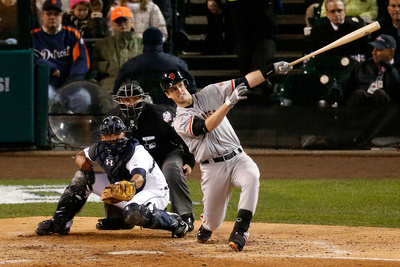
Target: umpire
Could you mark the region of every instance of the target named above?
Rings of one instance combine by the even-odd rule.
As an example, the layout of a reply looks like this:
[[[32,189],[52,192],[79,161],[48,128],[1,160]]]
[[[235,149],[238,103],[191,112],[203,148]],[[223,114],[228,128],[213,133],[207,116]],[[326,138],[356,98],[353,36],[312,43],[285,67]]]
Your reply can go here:
[[[193,205],[187,183],[186,176],[190,175],[195,164],[194,156],[189,152],[188,148],[179,135],[173,129],[172,124],[175,114],[171,111],[160,105],[151,104],[147,102],[148,94],[144,92],[137,82],[133,81],[122,83],[114,97],[114,101],[120,104],[111,110],[108,115],[120,116],[129,129],[133,137],[137,139],[146,149],[149,152],[161,169],[166,179],[170,189],[171,211],[180,215],[185,222],[189,225],[189,232],[194,231],[194,222]],[[99,229],[119,229],[118,225],[110,225],[110,223],[116,220],[112,219],[120,216],[121,211],[115,210],[115,206],[106,206],[106,219],[100,220],[96,227]]]

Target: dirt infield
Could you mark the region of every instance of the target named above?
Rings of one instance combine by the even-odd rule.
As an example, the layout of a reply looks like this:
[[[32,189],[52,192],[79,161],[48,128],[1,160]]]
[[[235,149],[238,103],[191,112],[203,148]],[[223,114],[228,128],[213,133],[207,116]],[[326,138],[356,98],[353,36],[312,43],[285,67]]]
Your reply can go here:
[[[136,228],[122,231],[99,231],[94,228],[98,218],[76,217],[70,235],[64,236],[59,235],[39,237],[34,234],[37,223],[48,218],[42,217],[28,218],[0,219],[0,265],[9,266],[168,266],[349,266],[400,266],[400,229],[277,224],[253,223],[250,229],[250,238],[243,252],[237,253],[230,250],[226,243],[234,223],[226,222],[215,232],[208,244],[200,244],[195,241],[195,233],[188,234],[184,239],[171,238],[168,232]],[[262,174],[261,179],[328,179],[389,178],[400,179],[399,169],[400,153],[396,151],[386,152],[377,151],[349,152],[314,152],[248,151],[259,166]],[[8,179],[42,179],[69,178],[76,170],[73,158],[74,152],[19,152],[17,153],[0,153],[1,180]],[[198,166],[190,179],[200,179]],[[196,220],[196,230],[200,226],[200,222]]]
[[[227,244],[227,239],[234,223],[225,221],[221,228],[216,231],[208,244],[200,244],[195,241],[195,234],[191,233],[184,238],[171,238],[168,232],[135,228],[131,230],[111,231],[99,231],[94,228],[97,218],[75,218],[71,233],[66,236],[53,235],[40,237],[33,234],[37,223],[46,218],[42,217],[30,218],[6,219],[0,220],[0,242],[1,246],[0,263],[9,266],[192,266],[352,266],[400,266],[400,230],[377,228],[297,225],[268,224],[256,223],[252,224],[250,238],[244,250],[239,253],[232,251]],[[196,222],[196,230],[200,223]]]

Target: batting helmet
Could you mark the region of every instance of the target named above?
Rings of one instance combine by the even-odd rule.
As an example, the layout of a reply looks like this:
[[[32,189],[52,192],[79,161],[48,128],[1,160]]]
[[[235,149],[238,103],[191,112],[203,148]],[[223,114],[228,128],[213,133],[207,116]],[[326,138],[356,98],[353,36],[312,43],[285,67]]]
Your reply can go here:
[[[107,116],[102,122],[100,126],[100,130],[99,131],[101,135],[118,134],[125,131],[126,129],[126,127],[122,120],[119,117],[115,116]]]
[[[161,76],[161,80],[160,84],[163,91],[167,91],[168,89],[172,87],[176,84],[182,81],[184,82],[187,87],[189,85],[188,82],[188,81],[179,70],[171,70]]]
[[[120,108],[124,115],[128,117],[135,117],[135,118],[139,117],[144,107],[144,102],[149,101],[149,94],[144,92],[140,85],[135,81],[130,81],[128,82],[124,82],[119,88],[117,92],[113,97],[113,100],[119,104]],[[130,98],[132,97],[142,97],[133,102],[127,102],[121,100],[125,98]]]

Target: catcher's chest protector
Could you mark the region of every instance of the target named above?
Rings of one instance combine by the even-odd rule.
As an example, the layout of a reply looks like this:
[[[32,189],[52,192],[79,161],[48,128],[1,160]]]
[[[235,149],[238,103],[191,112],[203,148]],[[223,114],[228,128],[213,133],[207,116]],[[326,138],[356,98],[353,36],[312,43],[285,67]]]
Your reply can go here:
[[[130,172],[126,169],[126,164],[132,157],[134,153],[135,149],[136,143],[130,143],[126,147],[123,152],[115,155],[109,155],[106,150],[105,146],[98,143],[91,146],[89,150],[89,155],[91,159],[95,159],[103,170],[107,173],[110,183],[114,183],[118,181],[125,180],[130,180],[131,176]]]

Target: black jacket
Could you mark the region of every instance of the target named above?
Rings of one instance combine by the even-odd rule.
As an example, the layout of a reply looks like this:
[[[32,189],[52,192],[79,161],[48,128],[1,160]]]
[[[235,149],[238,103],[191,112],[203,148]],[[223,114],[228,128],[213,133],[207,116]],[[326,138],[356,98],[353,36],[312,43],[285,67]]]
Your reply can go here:
[[[400,39],[398,35],[398,31],[393,25],[390,15],[385,15],[385,16],[378,20],[381,27],[378,31],[374,32],[373,35],[374,39],[381,34],[384,34],[392,36],[395,40],[397,44],[397,45],[396,52],[395,50],[396,55],[400,56],[400,47],[399,49],[400,43]]]
[[[172,126],[172,124],[175,114],[171,111],[162,106],[146,103],[143,110],[136,123],[137,130],[132,130],[132,137],[136,138],[146,149],[152,156],[160,167],[161,167],[167,155],[174,150],[182,150],[184,164],[188,164],[192,169],[195,165],[195,161],[194,156],[190,153],[188,148],[182,139],[176,132]],[[130,123],[122,113],[118,106],[110,111],[108,115],[119,116],[128,127]]]
[[[189,85],[188,90],[192,93],[196,93],[196,83],[194,78],[190,73],[186,62],[178,57],[163,52],[163,45],[144,45],[143,54],[135,57],[129,60],[124,64],[122,66],[120,70],[113,89],[115,95],[121,84],[122,83],[128,80],[160,79],[163,74],[171,70],[179,70],[188,81]],[[162,92],[161,87],[158,87],[159,91]],[[142,89],[146,91],[146,87]]]
[[[307,47],[305,52],[308,54],[315,51],[362,27],[365,25],[361,18],[356,17],[352,17],[346,16],[344,23],[340,25],[338,31],[334,30],[328,18],[322,18],[319,24],[313,27],[311,33],[307,42]],[[368,43],[368,37],[364,37],[349,43],[327,51],[323,54],[330,55],[348,56],[360,54],[368,55],[365,57],[369,57],[372,50],[371,46]]]
[[[372,82],[376,81],[379,74],[378,68],[376,64],[372,58],[367,60],[354,67],[348,77],[338,84],[333,86],[332,89],[340,90],[339,91],[342,97],[341,98],[341,104],[345,103],[349,97],[351,93],[358,89],[363,89],[361,90],[367,91]],[[394,64],[389,67],[385,72],[382,79],[383,83],[383,89],[387,92],[393,103],[400,104],[400,57],[395,56],[394,60]]]

